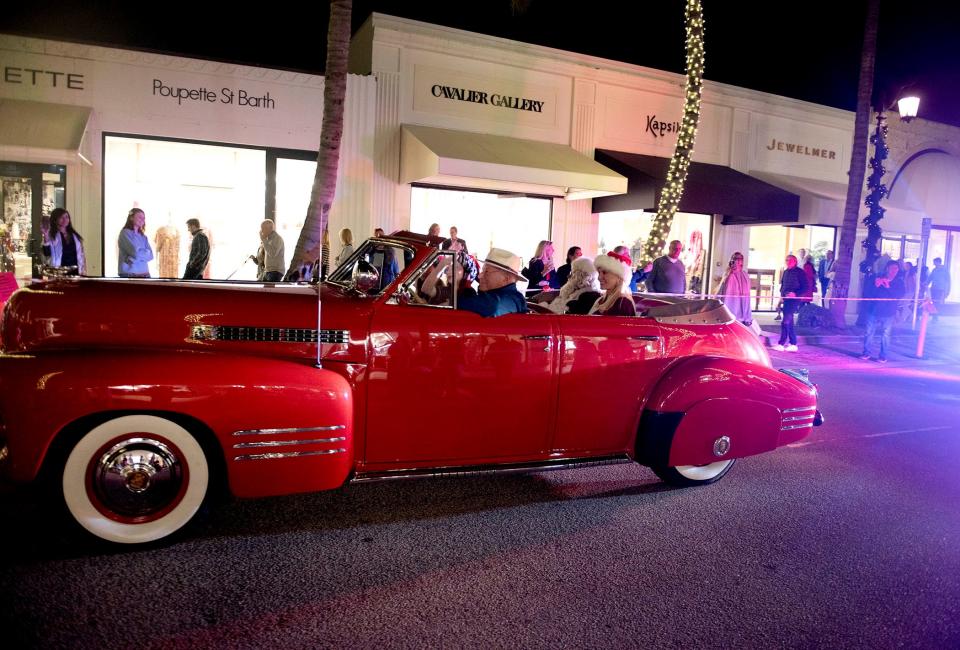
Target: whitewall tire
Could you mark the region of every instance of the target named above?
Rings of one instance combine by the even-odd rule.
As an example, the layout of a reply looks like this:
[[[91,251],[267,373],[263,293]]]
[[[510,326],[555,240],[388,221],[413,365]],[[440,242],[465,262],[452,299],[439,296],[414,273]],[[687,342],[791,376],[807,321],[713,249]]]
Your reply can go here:
[[[94,427],[77,442],[66,459],[62,477],[62,495],[68,511],[81,526],[96,537],[115,543],[134,544],[159,540],[179,530],[193,518],[207,494],[209,475],[207,459],[197,440],[183,427],[169,420],[151,415],[129,415],[115,418]]]
[[[651,467],[660,479],[672,486],[685,487],[711,484],[721,479],[733,466],[735,459],[730,459],[699,466],[694,465],[671,467]]]

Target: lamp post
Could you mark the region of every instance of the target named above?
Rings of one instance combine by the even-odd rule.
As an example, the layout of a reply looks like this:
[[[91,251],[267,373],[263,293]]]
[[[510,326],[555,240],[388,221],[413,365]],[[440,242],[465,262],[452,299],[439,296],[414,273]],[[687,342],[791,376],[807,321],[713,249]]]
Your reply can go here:
[[[889,151],[886,141],[888,129],[884,112],[893,109],[892,103],[888,107],[884,101],[876,108],[876,130],[869,140],[874,146],[874,154],[869,163],[871,171],[867,181],[867,195],[864,202],[870,211],[863,221],[868,230],[863,246],[866,255],[860,265],[861,272],[867,273],[881,255],[878,246],[882,236],[882,231],[878,223],[883,217],[885,210],[881,205],[881,200],[888,195],[888,190],[882,179],[886,171],[883,162],[888,156]],[[915,95],[906,95],[897,100],[896,104],[902,121],[908,123],[917,116],[920,99]]]

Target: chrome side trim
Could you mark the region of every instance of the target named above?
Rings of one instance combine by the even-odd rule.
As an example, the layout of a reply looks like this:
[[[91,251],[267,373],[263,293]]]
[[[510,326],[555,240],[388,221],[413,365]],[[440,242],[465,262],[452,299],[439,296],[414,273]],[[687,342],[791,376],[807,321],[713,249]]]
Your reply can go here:
[[[815,414],[809,414],[811,415],[806,415],[787,417],[782,418],[782,422],[786,422],[806,420],[811,420],[815,418]]]
[[[261,441],[240,443],[233,445],[233,449],[273,447],[299,445],[320,444],[325,444],[345,441],[347,439],[343,436],[332,438],[319,438],[300,440],[278,441]]]
[[[328,450],[305,451],[293,452],[271,452],[259,454],[242,455],[233,457],[233,461],[264,460],[269,460],[308,456],[323,455],[329,455],[341,453],[345,453],[347,449],[339,448],[338,449]]]
[[[813,422],[807,422],[807,423],[792,425],[782,426],[780,431],[785,431],[792,430],[796,429],[809,428],[813,426]]]
[[[334,425],[330,426],[324,426],[300,428],[282,428],[264,429],[242,430],[231,433],[233,436],[256,435],[276,435],[294,433],[301,433],[319,431],[332,431],[345,429],[345,425]]]
[[[453,477],[480,476],[494,474],[519,473],[582,468],[635,462],[625,455],[579,459],[559,459],[529,463],[511,463],[492,465],[433,468],[418,468],[358,473],[350,479],[349,483],[364,483],[414,478]]]
[[[808,407],[802,407],[786,409],[783,410],[783,413],[793,413],[811,411],[815,411],[817,406],[810,406]]]

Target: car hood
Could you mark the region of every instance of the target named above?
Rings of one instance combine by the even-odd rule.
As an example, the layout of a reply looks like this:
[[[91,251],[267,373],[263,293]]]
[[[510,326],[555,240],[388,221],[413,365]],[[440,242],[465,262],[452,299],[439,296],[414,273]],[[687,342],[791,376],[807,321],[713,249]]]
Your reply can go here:
[[[0,332],[4,352],[15,353],[51,349],[99,347],[194,347],[199,349],[225,345],[275,354],[278,344],[286,357],[316,355],[317,287],[310,285],[76,278],[33,284],[15,293],[4,308]],[[352,297],[341,287],[323,285],[323,330],[349,331],[369,322],[370,301]],[[217,332],[231,332],[230,342],[218,340]]]

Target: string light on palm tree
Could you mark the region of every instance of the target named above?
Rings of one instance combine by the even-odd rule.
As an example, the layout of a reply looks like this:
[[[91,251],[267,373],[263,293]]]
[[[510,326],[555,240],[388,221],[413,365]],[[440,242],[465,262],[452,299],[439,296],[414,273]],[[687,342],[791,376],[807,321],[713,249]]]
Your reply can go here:
[[[686,40],[686,78],[684,108],[675,151],[670,162],[665,183],[661,193],[651,230],[644,247],[644,258],[653,260],[661,255],[683,192],[696,135],[700,114],[704,65],[704,20],[700,0],[687,0],[685,12]]]

